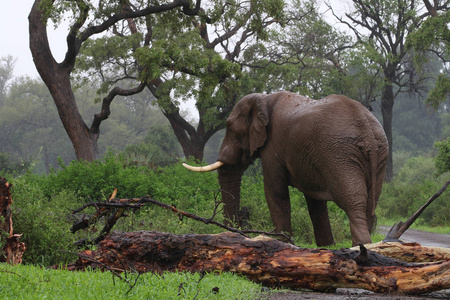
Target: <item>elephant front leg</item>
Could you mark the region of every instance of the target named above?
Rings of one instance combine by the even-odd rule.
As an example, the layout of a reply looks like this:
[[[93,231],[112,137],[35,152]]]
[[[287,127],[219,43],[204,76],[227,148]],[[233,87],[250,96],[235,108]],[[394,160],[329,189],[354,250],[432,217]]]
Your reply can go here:
[[[274,226],[277,232],[287,232],[292,235],[291,218],[291,209],[288,186],[280,183],[280,178],[271,180],[269,176],[264,176],[264,184],[265,194],[271,217]]]
[[[305,196],[306,200],[308,209],[312,223],[316,242],[317,246],[321,247],[335,244],[331,228],[326,201],[317,200],[306,195]]]

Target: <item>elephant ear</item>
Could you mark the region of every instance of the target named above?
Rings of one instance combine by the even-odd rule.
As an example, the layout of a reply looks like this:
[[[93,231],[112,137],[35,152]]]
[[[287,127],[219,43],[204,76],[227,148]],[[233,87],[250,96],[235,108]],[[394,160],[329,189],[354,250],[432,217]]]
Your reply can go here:
[[[268,110],[267,103],[266,99],[260,95],[256,96],[255,94],[254,101],[252,106],[251,123],[249,130],[249,136],[250,156],[252,156],[259,147],[263,146],[267,137],[267,132],[266,128],[269,122]]]

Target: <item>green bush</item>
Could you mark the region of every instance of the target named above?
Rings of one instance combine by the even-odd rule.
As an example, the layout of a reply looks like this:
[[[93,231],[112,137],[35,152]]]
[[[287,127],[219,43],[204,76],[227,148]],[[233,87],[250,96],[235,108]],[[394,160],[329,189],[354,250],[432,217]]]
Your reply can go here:
[[[450,137],[445,140],[439,141],[441,142],[436,142],[434,146],[438,149],[438,154],[434,159],[437,171],[437,175],[441,175],[445,173],[446,172],[450,172]]]
[[[75,250],[72,244],[77,237],[69,232],[70,224],[70,210],[77,201],[75,194],[69,191],[63,191],[49,199],[45,197],[42,189],[34,183],[26,181],[26,178],[20,178],[13,181],[12,193],[13,201],[13,215],[14,232],[23,234],[21,241],[25,243],[26,249],[23,258],[24,262],[47,266],[73,260],[74,256],[68,253],[67,251]]]
[[[420,156],[409,159],[403,167],[399,170],[398,174],[390,184],[384,184],[382,193],[379,201],[378,210],[383,218],[400,218],[404,220],[416,211],[434,194],[442,187],[447,178],[447,176],[435,177],[436,170],[432,159],[426,157]],[[443,194],[430,205],[416,222],[427,224],[431,226],[444,226],[449,224],[450,218],[450,193]]]
[[[118,187],[118,193],[117,197],[124,198],[135,197],[138,195],[146,195],[150,193],[151,179],[152,171],[145,167],[134,167],[124,168],[122,159],[110,153],[103,160],[99,160],[91,163],[83,161],[73,161],[66,165],[60,161],[61,170],[52,170],[48,176],[41,176],[37,179],[40,183],[46,197],[50,198],[64,190],[71,190],[78,196],[87,202],[92,201],[99,201],[107,199],[114,189]]]

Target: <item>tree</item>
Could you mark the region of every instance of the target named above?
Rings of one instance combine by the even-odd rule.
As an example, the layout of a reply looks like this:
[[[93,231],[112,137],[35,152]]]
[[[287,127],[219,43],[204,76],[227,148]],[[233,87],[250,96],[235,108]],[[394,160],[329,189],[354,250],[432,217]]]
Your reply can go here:
[[[381,109],[384,129],[388,138],[390,149],[386,178],[387,182],[391,180],[393,175],[392,149],[393,141],[392,126],[394,102],[397,94],[404,91],[419,91],[421,81],[426,78],[419,68],[413,67],[412,60],[413,53],[409,51],[406,42],[409,35],[413,33],[432,15],[430,11],[441,12],[448,11],[449,0],[434,1],[431,10],[422,12],[419,1],[404,1],[382,0],[371,1],[365,0],[352,0],[354,10],[343,17],[334,14],[337,19],[351,29],[359,42],[363,45],[368,59],[376,64],[384,80],[382,87],[381,100]]]
[[[327,23],[318,9],[319,5],[316,0],[304,1],[293,0],[286,9],[286,25],[282,28],[273,28],[270,32],[270,39],[254,44],[244,52],[242,63],[246,68],[246,87],[252,92],[270,92],[282,90],[287,90],[315,98],[319,98],[334,93],[340,92],[343,88],[341,79],[345,64],[343,62],[348,58],[346,53],[352,46],[350,37]]]
[[[272,24],[283,21],[283,1],[255,1],[205,1],[203,13],[195,15],[182,15],[175,11],[168,11],[163,14],[154,15],[144,18],[135,18],[114,26],[111,34],[86,43],[82,48],[78,66],[81,75],[100,76],[104,83],[102,93],[113,84],[126,80],[142,81],[156,98],[159,106],[170,123],[186,157],[192,156],[202,161],[205,144],[216,132],[224,127],[226,118],[241,95],[240,84],[242,64],[238,61],[246,47],[256,39],[267,39],[267,28]],[[194,100],[198,115],[198,121],[194,124],[181,114],[180,103],[189,99]],[[123,5],[123,9],[134,10],[130,3]]]
[[[437,175],[440,175],[450,171],[450,138],[446,138],[448,139],[444,140],[435,143],[435,146],[438,150],[438,155],[434,158],[437,171]]]
[[[9,81],[13,78],[13,72],[14,68],[15,60],[12,56],[8,55],[9,56],[1,57],[0,60],[0,107],[4,104],[6,92],[7,92],[8,82]]]
[[[68,141],[64,133],[63,127],[54,120],[57,118],[57,113],[48,90],[44,84],[39,80],[26,77],[15,78],[5,97],[4,105],[0,107],[0,126],[3,130],[3,136],[0,150],[5,153],[9,153],[11,161],[27,161],[41,156],[45,166],[45,170],[49,170],[51,164],[56,165],[56,157],[59,155],[66,159],[74,159],[73,152],[66,146]]]
[[[51,167],[58,167],[58,157],[67,162],[77,158],[75,154],[63,126],[58,120],[58,114],[52,98],[46,86],[41,80],[24,77],[18,77],[11,81],[5,97],[4,105],[0,105],[0,128],[2,128],[2,142],[0,146],[1,159],[0,165],[8,167],[4,169],[23,169],[19,165],[30,166],[29,162],[32,162],[34,166],[33,170],[39,172],[49,171]],[[147,92],[131,97],[126,97],[112,104],[113,110],[108,121],[102,127],[102,138],[98,144],[99,156],[108,151],[119,151],[124,149],[129,145],[143,142],[150,131],[155,131],[151,127],[156,122],[169,124],[160,111],[152,105],[152,99]],[[88,119],[96,107],[95,98],[95,89],[83,86],[75,89],[74,93],[80,108],[80,113],[83,118]]]
[[[100,124],[110,116],[110,104],[117,95],[126,96],[141,92],[145,87],[147,82],[143,80],[136,86],[131,88],[114,86],[103,99],[101,112],[95,114],[90,127],[86,124],[80,113],[73,90],[70,76],[74,69],[77,58],[84,43],[97,34],[103,34],[109,29],[114,30],[115,26],[121,22],[131,21],[133,18],[144,17],[172,10],[178,10],[181,14],[192,15],[199,14],[201,1],[197,0],[194,6],[188,0],[176,0],[162,4],[147,5],[145,1],[110,1],[93,4],[85,0],[57,2],[49,0],[36,0],[31,9],[29,20],[30,47],[35,65],[41,77],[50,91],[58,111],[59,116],[71,141],[78,159],[91,161],[97,158],[98,153],[97,142],[100,132]],[[47,33],[47,23],[51,18],[57,25],[66,13],[72,13],[70,30],[67,36],[67,50],[63,61],[59,63],[55,60],[49,45]]]

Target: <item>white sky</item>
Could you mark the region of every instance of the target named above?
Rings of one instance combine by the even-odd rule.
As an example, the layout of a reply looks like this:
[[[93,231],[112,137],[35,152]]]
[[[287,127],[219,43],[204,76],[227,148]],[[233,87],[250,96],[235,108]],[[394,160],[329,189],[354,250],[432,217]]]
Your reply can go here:
[[[19,76],[29,75],[31,77],[39,77],[35,68],[29,48],[28,19],[28,15],[35,0],[1,0],[0,9],[0,58],[11,54],[16,60],[14,75]],[[54,31],[53,26],[49,26],[48,31],[51,46],[56,59],[62,59],[65,52],[65,40],[66,32],[63,30]],[[52,45],[59,45],[57,47]]]

